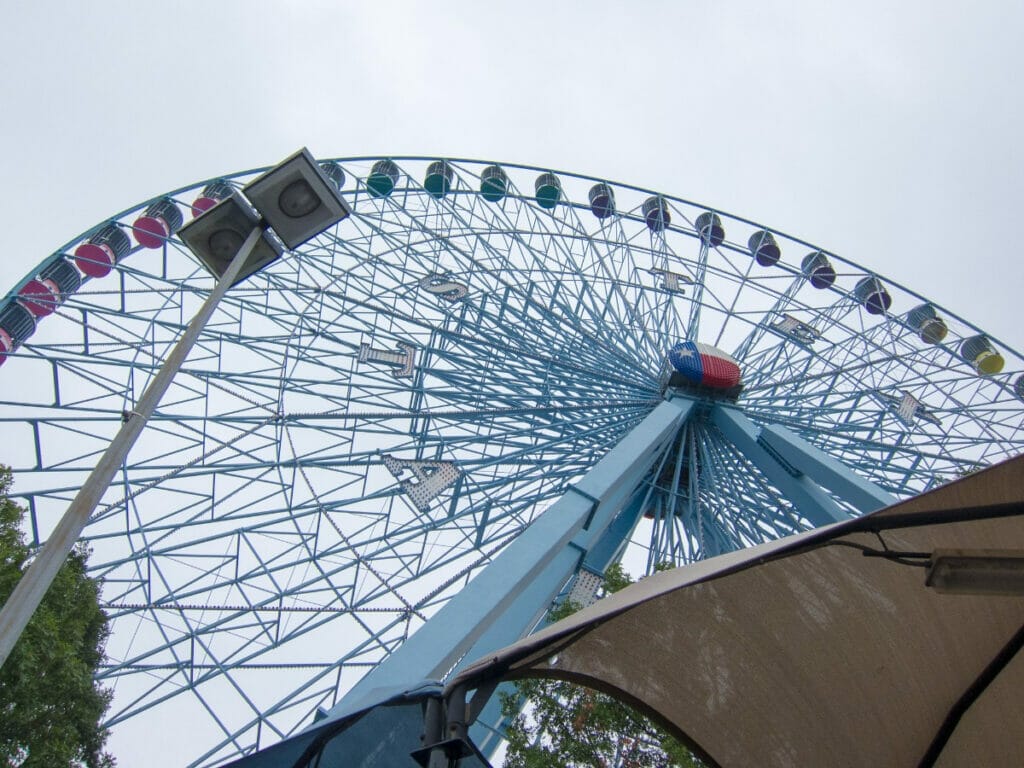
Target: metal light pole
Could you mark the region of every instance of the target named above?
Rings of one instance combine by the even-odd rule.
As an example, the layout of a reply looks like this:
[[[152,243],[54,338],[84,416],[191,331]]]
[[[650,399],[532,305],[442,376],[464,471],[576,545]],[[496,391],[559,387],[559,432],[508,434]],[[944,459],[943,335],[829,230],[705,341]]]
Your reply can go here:
[[[108,487],[221,300],[230,287],[281,256],[281,245],[266,235],[269,227],[291,250],[349,215],[350,209],[305,148],[247,185],[244,191],[259,213],[254,212],[237,193],[202,214],[179,232],[181,238],[217,279],[216,285],[138,401],[133,412],[120,429],[0,611],[0,667],[5,662]]]

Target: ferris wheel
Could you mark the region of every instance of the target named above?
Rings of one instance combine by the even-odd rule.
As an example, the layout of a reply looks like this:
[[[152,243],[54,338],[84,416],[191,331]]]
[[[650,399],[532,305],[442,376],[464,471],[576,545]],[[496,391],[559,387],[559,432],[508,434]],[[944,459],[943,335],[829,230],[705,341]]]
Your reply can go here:
[[[665,194],[584,176],[512,164],[396,157],[337,159],[320,164],[352,209],[350,218],[230,289],[85,531],[113,630],[101,679],[116,692],[108,720],[115,733],[149,732],[166,717],[189,717],[194,764],[218,764],[294,733],[393,653],[548,508],[575,484],[675,396],[691,404],[646,456],[605,535],[558,582],[557,591],[592,592],[601,566],[623,555],[649,570],[666,561],[682,564],[796,532],[917,493],[1024,450],[1024,358],[941,306],[848,260],[765,226]],[[0,303],[0,432],[36,544],[45,538],[211,287],[210,277],[175,234],[186,220],[222,200],[260,173],[252,170],[173,191],[110,218],[40,262]],[[838,474],[868,497],[824,481],[808,491],[802,457]],[[530,593],[542,613],[552,595]]]

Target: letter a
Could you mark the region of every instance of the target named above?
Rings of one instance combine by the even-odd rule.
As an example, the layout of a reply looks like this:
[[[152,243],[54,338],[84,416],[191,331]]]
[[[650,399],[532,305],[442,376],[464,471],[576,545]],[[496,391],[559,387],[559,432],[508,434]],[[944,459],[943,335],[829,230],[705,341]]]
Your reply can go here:
[[[426,513],[430,508],[430,502],[445,490],[457,482],[462,474],[453,461],[425,461],[398,459],[388,454],[383,454],[382,458],[385,465],[395,478],[400,480],[400,486],[419,511]],[[401,479],[405,471],[411,472],[412,478]]]

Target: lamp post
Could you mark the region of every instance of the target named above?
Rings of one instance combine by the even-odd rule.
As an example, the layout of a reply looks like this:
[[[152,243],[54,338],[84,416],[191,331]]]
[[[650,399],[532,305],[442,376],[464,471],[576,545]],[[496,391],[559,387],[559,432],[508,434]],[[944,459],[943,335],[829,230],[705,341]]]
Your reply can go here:
[[[0,610],[0,662],[2,666],[90,518],[100,500],[228,288],[261,269],[281,256],[282,247],[268,232],[272,230],[288,249],[293,249],[350,215],[350,209],[306,149],[302,149],[247,185],[243,191],[255,210],[237,192],[197,217],[179,231],[179,236],[217,280],[214,288],[155,375],[53,531]]]

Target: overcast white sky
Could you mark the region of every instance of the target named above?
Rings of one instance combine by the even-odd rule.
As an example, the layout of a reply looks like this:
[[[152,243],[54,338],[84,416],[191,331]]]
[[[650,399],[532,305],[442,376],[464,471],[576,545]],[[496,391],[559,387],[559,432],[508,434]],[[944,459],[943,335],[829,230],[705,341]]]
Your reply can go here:
[[[0,130],[5,150],[0,156],[0,294],[62,244],[116,212],[171,189],[224,173],[273,164],[304,144],[319,156],[419,154],[513,161],[591,174],[679,195],[802,237],[926,295],[1017,349],[1024,349],[1020,295],[1024,282],[1024,232],[1019,215],[1024,189],[1023,3],[1010,2],[760,0],[648,2],[386,2],[232,0],[59,2],[6,0],[0,32]]]
[[[109,215],[165,191],[222,173],[273,164],[303,144],[320,156],[407,153],[516,161],[587,173],[678,194],[800,236],[919,291],[1017,348],[1024,347],[1017,303],[1024,280],[1017,213],[1024,188],[1022,58],[1023,4],[1011,2],[615,2],[384,2],[228,0],[221,2],[9,2],[0,34],[4,204],[0,209],[0,283],[4,291],[54,249]]]

